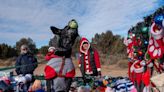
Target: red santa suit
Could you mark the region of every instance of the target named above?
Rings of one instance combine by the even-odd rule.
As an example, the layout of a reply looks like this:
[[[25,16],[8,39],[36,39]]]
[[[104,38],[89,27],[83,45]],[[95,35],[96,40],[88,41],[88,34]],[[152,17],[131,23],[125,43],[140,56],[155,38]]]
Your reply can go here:
[[[79,66],[81,70],[83,77],[85,74],[89,75],[98,76],[96,75],[101,75],[101,68],[100,64],[99,55],[97,51],[95,49],[91,48],[89,41],[85,38],[82,38],[80,42],[80,53],[79,62]],[[87,50],[84,50],[83,46],[82,46],[84,42],[88,43],[88,45],[89,45]]]

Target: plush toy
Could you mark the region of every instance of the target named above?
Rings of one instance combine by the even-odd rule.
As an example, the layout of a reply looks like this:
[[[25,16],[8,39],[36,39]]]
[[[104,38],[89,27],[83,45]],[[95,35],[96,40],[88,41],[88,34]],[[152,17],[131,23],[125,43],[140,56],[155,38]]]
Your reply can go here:
[[[32,80],[32,75],[30,74],[26,74],[25,76],[21,75],[17,76],[14,78],[15,80],[18,84],[21,83],[26,84],[27,82],[31,82]]]
[[[81,86],[79,87],[77,92],[90,92],[91,90],[90,86],[88,85],[84,86]]]
[[[3,92],[13,92],[13,91],[10,85],[5,82],[4,80],[0,80],[0,91]]]

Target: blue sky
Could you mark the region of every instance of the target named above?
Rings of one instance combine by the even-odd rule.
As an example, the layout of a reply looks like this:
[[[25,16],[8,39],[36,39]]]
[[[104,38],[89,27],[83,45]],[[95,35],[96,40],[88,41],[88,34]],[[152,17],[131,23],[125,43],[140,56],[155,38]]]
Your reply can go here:
[[[25,37],[31,37],[36,44],[38,48],[44,45],[48,45],[49,40],[53,37],[53,35],[49,28],[51,26],[55,26],[59,28],[63,28],[68,22],[68,21],[72,19],[76,19],[78,21],[79,25],[79,34],[88,38],[89,40],[93,37],[95,33],[101,33],[111,29],[114,34],[118,34],[125,37],[129,28],[137,23],[137,22],[142,21],[143,17],[152,13],[158,8],[164,5],[164,0],[0,0],[0,44],[2,43],[6,43],[13,46],[19,39]]]

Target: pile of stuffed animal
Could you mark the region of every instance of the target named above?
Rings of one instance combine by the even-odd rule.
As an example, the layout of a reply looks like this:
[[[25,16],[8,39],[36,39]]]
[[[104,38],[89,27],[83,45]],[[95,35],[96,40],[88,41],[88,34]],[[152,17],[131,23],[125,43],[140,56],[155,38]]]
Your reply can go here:
[[[82,77],[77,77],[73,78],[73,83],[72,81],[71,87],[69,92],[137,92],[135,87],[133,83],[129,78],[125,77],[108,77],[110,76],[96,77],[86,76],[85,81],[85,83]],[[13,92],[17,91],[24,92],[23,90],[25,90],[25,86],[23,86],[26,82],[31,81],[32,76],[30,75],[20,76],[20,75],[18,76],[6,76],[0,77],[0,90],[3,92]],[[31,86],[29,90],[29,92],[45,92],[46,90],[46,84],[45,80],[35,80],[33,84]]]
[[[87,77],[85,81],[87,83],[84,83],[83,78],[74,78],[74,81],[71,86],[70,92],[137,92],[137,91],[134,85],[131,80],[128,79],[130,78],[124,77],[114,77],[105,76],[101,77]]]

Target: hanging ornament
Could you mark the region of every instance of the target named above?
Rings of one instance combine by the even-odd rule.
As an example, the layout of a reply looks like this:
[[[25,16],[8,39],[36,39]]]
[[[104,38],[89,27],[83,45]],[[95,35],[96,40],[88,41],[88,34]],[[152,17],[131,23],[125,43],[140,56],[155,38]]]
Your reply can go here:
[[[144,58],[141,56],[139,56],[138,59],[141,60]]]
[[[142,29],[142,33],[147,33],[148,31],[148,27],[143,27]]]
[[[148,41],[144,41],[144,44],[147,45],[148,45]]]
[[[135,34],[132,34],[132,37],[135,37]]]
[[[160,25],[158,26],[162,27],[162,23],[164,19],[164,14],[160,14],[156,16],[155,15],[154,22],[155,20],[155,24]]]
[[[140,56],[144,53],[140,50],[139,49],[138,53]]]
[[[133,55],[134,55],[135,58],[137,55],[137,53],[135,51]]]

